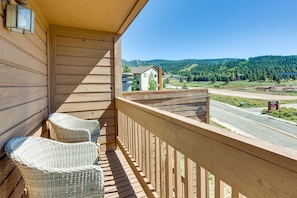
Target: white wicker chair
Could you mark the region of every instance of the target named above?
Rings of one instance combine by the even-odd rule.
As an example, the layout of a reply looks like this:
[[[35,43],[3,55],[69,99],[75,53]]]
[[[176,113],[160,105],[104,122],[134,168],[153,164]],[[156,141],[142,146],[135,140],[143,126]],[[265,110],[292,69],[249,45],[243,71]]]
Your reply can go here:
[[[96,120],[87,120],[81,119],[71,115],[63,113],[53,113],[49,115],[48,119],[54,129],[55,134],[58,141],[65,142],[76,142],[91,141],[96,143],[97,139],[100,135],[100,125],[98,121]]]
[[[5,150],[7,154],[14,162],[22,174],[29,197],[104,197],[104,180],[103,172],[99,166],[97,158],[96,145],[90,142],[74,143],[64,143],[44,138],[36,137],[17,137],[8,141],[5,147]]]
[[[71,115],[63,113],[53,113],[49,115],[48,119],[50,123],[54,130],[55,134],[57,140],[63,142],[70,142],[68,143],[79,142],[90,141],[95,143],[97,146],[99,159],[100,157],[100,145],[98,141],[98,137],[100,136],[100,123],[96,120],[87,120],[81,119]]]

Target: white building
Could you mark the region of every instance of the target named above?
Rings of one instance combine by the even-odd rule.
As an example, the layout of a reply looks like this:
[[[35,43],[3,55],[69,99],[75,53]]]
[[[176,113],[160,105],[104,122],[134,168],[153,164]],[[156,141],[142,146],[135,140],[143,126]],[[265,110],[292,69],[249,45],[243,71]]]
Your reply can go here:
[[[130,72],[134,74],[134,78],[136,81],[137,85],[136,89],[142,91],[149,90],[149,77],[152,73],[154,79],[156,83],[156,91],[158,88],[158,68],[154,66],[142,66],[138,67],[132,67]]]

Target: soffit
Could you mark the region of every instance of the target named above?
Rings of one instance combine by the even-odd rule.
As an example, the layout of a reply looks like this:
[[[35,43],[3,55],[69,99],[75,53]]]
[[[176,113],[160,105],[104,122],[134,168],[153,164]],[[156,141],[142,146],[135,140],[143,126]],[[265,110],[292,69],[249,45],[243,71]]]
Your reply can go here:
[[[132,22],[141,10],[144,7],[148,0],[81,0],[35,0],[37,4],[40,8],[46,19],[49,24],[56,25],[79,28],[102,31],[115,33],[122,34]]]

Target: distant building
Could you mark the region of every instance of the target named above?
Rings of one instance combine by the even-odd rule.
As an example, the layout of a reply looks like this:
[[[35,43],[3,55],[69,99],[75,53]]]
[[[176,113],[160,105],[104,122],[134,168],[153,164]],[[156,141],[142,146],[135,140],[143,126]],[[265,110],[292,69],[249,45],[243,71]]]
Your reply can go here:
[[[157,85],[156,89],[158,89],[158,68],[155,66],[142,66],[138,67],[131,67],[131,73],[135,74],[134,75],[134,79],[135,79],[137,84],[136,89],[136,90],[140,90],[143,91],[148,90],[149,86],[149,77],[151,74],[152,72],[155,82],[156,80]]]

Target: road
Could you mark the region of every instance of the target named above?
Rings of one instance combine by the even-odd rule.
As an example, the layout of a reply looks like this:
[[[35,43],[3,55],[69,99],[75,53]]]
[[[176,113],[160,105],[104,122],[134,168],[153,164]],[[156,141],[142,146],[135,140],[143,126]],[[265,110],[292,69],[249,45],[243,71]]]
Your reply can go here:
[[[232,131],[248,136],[266,141],[271,143],[277,145],[297,150],[297,125],[277,119],[275,119],[269,116],[260,114],[259,112],[251,112],[247,110],[229,105],[215,101],[211,101],[210,110],[210,115],[212,120],[227,128],[228,128]]]
[[[297,150],[297,127],[295,123],[291,123],[283,120],[277,119],[271,117],[266,115],[262,115],[259,110],[254,111],[250,111],[222,103],[211,101],[210,108],[210,118],[214,121],[228,129],[237,133],[247,136],[263,140],[271,143],[277,145]],[[236,96],[245,98],[249,98],[269,100],[277,100],[281,101],[286,100],[292,100],[297,99],[297,96],[274,95],[270,94],[258,93],[253,93],[243,92],[221,89],[213,89],[209,88],[209,93],[214,94],[227,95],[232,96]],[[289,104],[285,105],[281,104],[281,106],[292,107],[297,109],[297,104]],[[189,88],[192,89],[197,89],[195,88]]]

